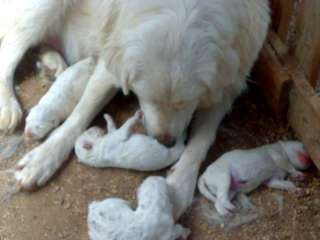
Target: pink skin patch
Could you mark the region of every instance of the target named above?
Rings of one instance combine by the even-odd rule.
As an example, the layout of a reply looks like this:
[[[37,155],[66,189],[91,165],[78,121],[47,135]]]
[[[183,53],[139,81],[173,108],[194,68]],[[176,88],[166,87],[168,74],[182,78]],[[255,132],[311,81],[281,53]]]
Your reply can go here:
[[[83,144],[83,148],[87,150],[91,150],[93,148],[93,144],[89,142],[85,141]]]
[[[298,158],[302,165],[307,167],[311,165],[312,162],[311,159],[306,153],[299,151],[298,154]]]
[[[248,181],[242,180],[240,179],[239,175],[235,170],[231,170],[231,188],[232,190],[236,190],[244,186],[247,182]]]
[[[33,137],[33,133],[31,129],[30,128],[26,128],[28,129],[25,129],[25,136],[28,138],[32,138]]]
[[[140,110],[138,111],[137,112],[138,117],[141,121],[143,119],[144,115],[143,111],[142,110]]]

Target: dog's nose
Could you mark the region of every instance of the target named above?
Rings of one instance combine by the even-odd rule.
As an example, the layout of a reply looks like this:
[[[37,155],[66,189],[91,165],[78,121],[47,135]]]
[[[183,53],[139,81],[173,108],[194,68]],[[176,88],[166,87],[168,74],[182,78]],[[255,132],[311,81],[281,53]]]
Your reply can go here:
[[[176,140],[172,135],[167,133],[168,134],[164,134],[162,135],[156,136],[156,138],[159,142],[167,147],[172,147],[176,144]]]

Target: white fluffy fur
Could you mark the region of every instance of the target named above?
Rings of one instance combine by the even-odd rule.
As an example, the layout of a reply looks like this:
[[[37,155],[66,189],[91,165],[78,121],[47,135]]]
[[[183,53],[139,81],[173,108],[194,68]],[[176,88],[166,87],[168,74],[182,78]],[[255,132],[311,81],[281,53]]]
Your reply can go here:
[[[88,218],[90,240],[166,240],[187,239],[190,231],[175,223],[172,214],[172,209],[173,207],[169,199],[168,188],[164,178],[158,177],[148,177],[141,185],[138,190],[138,205],[136,210],[133,210],[128,202],[121,199],[108,199],[101,202],[94,202],[90,204]]]
[[[80,62],[69,68],[59,76],[52,86],[50,90],[40,101],[37,105],[32,108],[26,120],[25,134],[29,139],[39,140],[45,137],[49,132],[60,124],[76,106],[78,100],[81,96],[87,84],[87,80],[91,74],[95,65],[95,61],[93,58],[89,58]]]
[[[104,135],[102,130],[98,128],[91,128],[79,137],[75,145],[75,152],[80,162],[87,165],[100,168],[105,167],[123,168],[141,171],[151,171],[160,170],[169,166],[178,160],[184,149],[183,138],[179,141],[177,145],[171,148],[167,148],[151,137],[136,133],[132,133],[133,128],[137,123],[142,121],[142,117],[140,112],[137,112],[133,117],[129,118],[121,128],[117,129],[115,128],[115,124],[109,115],[105,115],[108,128],[108,134]],[[89,149],[85,148],[89,144]]]
[[[171,196],[175,205],[175,218],[179,217],[192,202],[199,167],[215,138],[215,134],[220,122],[229,110],[233,101],[245,87],[245,79],[257,57],[266,35],[270,17],[267,0],[100,0],[11,0],[0,0],[1,10],[6,2],[11,6],[5,15],[0,15],[1,40],[0,61],[0,129],[11,130],[16,127],[22,116],[21,108],[13,93],[13,76],[17,65],[27,49],[42,42],[59,42],[65,58],[70,66],[87,57],[98,56],[97,64],[78,103],[64,123],[41,145],[28,154],[19,162],[16,176],[22,187],[27,188],[44,184],[63,163],[71,151],[77,138],[87,127],[94,117],[121,87],[125,93],[132,91],[137,95],[142,109],[145,114],[145,123],[148,134],[154,136],[167,145],[182,136],[196,110],[196,116],[191,131],[190,139],[183,154],[168,179]]]
[[[255,189],[265,182],[269,187],[286,190],[299,193],[301,189],[297,188],[293,183],[284,179],[288,174],[299,180],[303,180],[304,174],[295,169],[305,169],[309,166],[308,162],[301,162],[299,156],[306,160],[308,156],[301,143],[292,141],[280,142],[248,150],[234,150],[224,154],[208,167],[204,173],[199,179],[198,183],[198,187],[201,193],[207,198],[215,203],[215,206],[219,214],[224,215],[229,213],[235,208],[230,200],[239,192],[248,193]]]
[[[55,80],[64,72],[67,67],[65,61],[61,55],[57,52],[46,48],[41,49],[41,50],[39,58],[36,64],[37,70],[41,80]]]

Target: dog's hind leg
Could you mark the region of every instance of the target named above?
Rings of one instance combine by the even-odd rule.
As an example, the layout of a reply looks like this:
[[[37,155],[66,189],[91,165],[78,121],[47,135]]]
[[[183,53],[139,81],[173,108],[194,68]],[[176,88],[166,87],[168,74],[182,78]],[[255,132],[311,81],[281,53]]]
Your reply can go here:
[[[28,189],[42,186],[48,181],[67,159],[73,148],[76,140],[105,105],[108,102],[113,98],[117,91],[115,84],[115,77],[106,68],[105,63],[101,60],[99,60],[93,73],[79,102],[72,113],[62,125],[52,133],[44,143],[27,154],[18,164],[15,176],[18,183],[23,189]]]
[[[20,1],[16,3],[12,3],[15,7],[10,14],[14,15],[10,23],[10,27],[3,37],[0,50],[0,130],[7,131],[11,131],[15,129],[22,117],[22,110],[14,92],[14,85],[13,80],[16,68],[27,50],[31,47],[39,43],[46,35],[50,26],[60,17],[60,13],[63,9],[61,1],[51,0],[45,0],[41,1],[35,0],[31,0],[27,1]],[[18,13],[14,12],[15,8]]]
[[[223,104],[220,105],[216,105],[210,109],[203,111],[197,113],[196,118],[192,127],[189,141],[180,159],[175,166],[173,166],[171,174],[167,178],[167,182],[170,187],[170,193],[174,211],[174,216],[176,220],[183,214],[192,203],[198,177],[200,165],[205,158],[208,151],[215,139],[218,127],[223,118],[230,108]]]

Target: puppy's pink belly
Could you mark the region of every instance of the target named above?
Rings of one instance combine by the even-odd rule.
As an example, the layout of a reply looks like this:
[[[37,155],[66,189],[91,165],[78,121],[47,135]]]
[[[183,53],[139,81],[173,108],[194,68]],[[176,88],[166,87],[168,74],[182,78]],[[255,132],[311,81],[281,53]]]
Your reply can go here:
[[[247,181],[236,179],[232,178],[231,185],[231,189],[234,190],[239,190],[244,187],[247,183]]]
[[[247,181],[245,180],[240,179],[239,173],[237,171],[233,170],[231,172],[231,189],[234,190],[239,190],[247,184]]]

